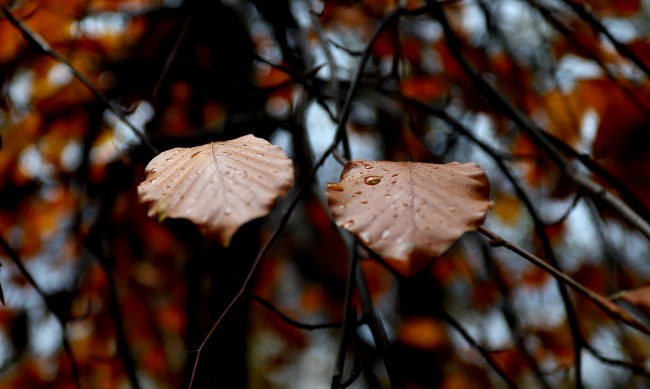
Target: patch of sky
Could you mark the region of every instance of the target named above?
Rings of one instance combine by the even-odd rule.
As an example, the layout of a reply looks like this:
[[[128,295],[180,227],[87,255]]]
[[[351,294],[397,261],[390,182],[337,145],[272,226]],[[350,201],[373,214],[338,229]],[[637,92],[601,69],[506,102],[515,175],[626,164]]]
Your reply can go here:
[[[301,0],[292,0],[290,3],[290,8],[291,12],[299,26],[305,28],[309,28],[312,26],[312,22],[310,13],[309,2]]]
[[[557,64],[556,78],[561,91],[565,93],[570,93],[575,87],[576,83],[579,79],[600,78],[604,73],[598,64],[591,60],[570,54],[563,56]]]
[[[79,168],[82,162],[83,158],[83,145],[81,141],[74,139],[70,139],[66,145],[63,149],[61,153],[61,166],[64,171],[68,172],[72,172]]]
[[[36,312],[32,311],[28,317],[29,341],[30,347],[36,355],[45,357],[50,356],[54,356],[60,349],[62,341],[61,327],[56,317],[47,310],[43,310],[40,314]]]
[[[47,77],[48,84],[56,88],[64,86],[68,84],[73,78],[72,72],[68,66],[64,64],[60,63],[56,63],[48,70]]]
[[[439,23],[437,23],[428,17],[415,17],[410,19],[408,23],[404,23],[404,27],[405,31],[412,33],[426,44],[432,44],[443,37],[443,30]]]
[[[650,243],[642,234],[635,230],[630,230],[630,228],[615,220],[608,220],[603,223],[605,241],[603,244],[607,245],[613,252],[618,253],[616,259],[621,262],[621,266],[628,268],[631,273],[638,273],[640,277],[650,277]]]
[[[604,363],[595,357],[589,352],[583,348],[582,351],[582,370],[583,383],[586,388],[619,388],[626,387],[626,383],[628,384],[631,377],[631,372],[625,369]],[[611,331],[604,332],[600,331],[591,336],[591,341],[594,346],[604,340],[609,343],[615,340]],[[622,353],[617,351],[615,347],[609,347],[605,350],[597,346],[595,347],[605,354],[609,358],[624,359]]]
[[[523,2],[518,0],[501,0],[503,1],[493,2],[493,7],[495,18],[498,22],[498,27],[508,39],[511,49],[525,57],[531,57],[543,44],[546,37],[552,34],[552,30],[544,23],[540,23],[539,16],[533,8],[529,6],[527,2]]]
[[[13,107],[26,107],[31,101],[30,91],[31,91],[35,76],[33,71],[22,69],[17,71],[13,78],[8,82],[7,93]]]
[[[101,13],[91,14],[83,18],[77,22],[73,22],[70,27],[70,30],[73,35],[80,36],[78,35],[86,36],[90,38],[100,38],[109,35],[122,34],[126,28],[129,21],[128,16],[122,12],[103,12]]]
[[[477,1],[469,1],[464,3],[464,7],[462,8],[461,25],[462,29],[469,34],[470,40],[471,42],[476,43],[484,37],[486,33],[486,22],[484,14]]]
[[[566,319],[566,311],[561,297],[559,293],[557,284],[554,279],[549,278],[543,286],[534,288],[525,286],[520,286],[513,291],[512,296],[515,298],[513,304],[523,327],[529,326],[537,328],[546,327],[555,327],[562,324]],[[519,258],[520,262],[526,260]]]
[[[311,103],[306,110],[306,124],[308,140],[313,149],[315,159],[319,159],[322,154],[327,150],[334,138],[336,127],[336,123],[334,123],[323,108],[316,103]],[[318,187],[324,187],[329,182],[338,182],[342,167],[340,163],[330,156],[319,170],[316,178]]]
[[[23,149],[18,158],[18,165],[20,170],[29,177],[37,181],[44,182],[48,182],[53,180],[56,169],[52,164],[45,160],[43,156],[34,144],[33,144]]]
[[[140,140],[131,127],[127,125],[110,110],[106,110],[103,117],[106,124],[113,129],[112,141],[94,147],[90,156],[92,162],[99,163],[106,163],[115,158],[130,147],[140,143]],[[134,126],[137,131],[143,133],[145,125],[154,117],[155,113],[152,105],[145,101],[141,101],[135,111],[131,114],[126,116],[126,119]]]
[[[462,315],[454,314],[457,321],[462,325],[472,338],[476,340],[483,346],[489,349],[499,349],[513,347],[513,339],[506,321],[501,311],[497,309],[493,309],[482,315],[474,314]],[[452,343],[459,349],[474,349],[453,327],[450,327],[448,332]],[[463,353],[458,354],[463,356]]]

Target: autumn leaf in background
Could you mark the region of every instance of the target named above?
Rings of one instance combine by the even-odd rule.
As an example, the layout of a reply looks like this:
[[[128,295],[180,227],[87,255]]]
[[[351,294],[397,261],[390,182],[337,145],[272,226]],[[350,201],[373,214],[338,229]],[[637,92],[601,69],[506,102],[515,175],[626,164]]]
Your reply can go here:
[[[208,233],[215,234],[220,244],[228,246],[232,237],[239,227],[249,221],[266,215],[272,208],[277,197],[285,195],[293,183],[294,172],[293,165],[281,148],[253,135],[248,135],[230,141],[222,142],[215,142],[191,148],[175,148],[162,153],[149,162],[145,171],[148,178],[138,186],[139,201],[149,207],[149,216],[156,216],[161,220],[168,217],[189,219]]]
[[[489,183],[484,171],[475,163],[451,163],[444,165],[408,162],[368,161],[357,160],[347,163],[341,175],[340,182],[328,184],[327,191],[330,210],[337,224],[352,233],[362,242],[388,261],[402,274],[413,274],[427,265],[433,257],[441,255],[464,233],[475,229],[482,224],[491,205],[489,199]]]

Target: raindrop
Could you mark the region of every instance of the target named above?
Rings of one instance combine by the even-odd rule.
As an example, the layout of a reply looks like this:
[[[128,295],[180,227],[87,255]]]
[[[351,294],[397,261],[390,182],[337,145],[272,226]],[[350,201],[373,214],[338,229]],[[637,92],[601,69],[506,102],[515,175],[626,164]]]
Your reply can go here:
[[[156,179],[154,179],[150,181],[151,184],[155,186],[158,180]]]
[[[354,223],[354,221],[353,220],[349,220],[347,221],[342,225],[341,226],[342,228],[347,229],[351,227]]]
[[[345,190],[344,189],[340,184],[334,183],[328,183],[327,185],[327,189],[330,190],[341,192]]]
[[[224,210],[224,214],[227,216],[231,214],[231,209],[228,207],[227,206]]]
[[[451,207],[449,210],[449,212],[454,213],[456,212],[456,208],[455,207]]]
[[[259,153],[256,154],[258,158],[262,158],[264,155],[265,154]]]
[[[367,200],[363,200],[362,199],[361,204],[368,204],[368,201]]]
[[[362,194],[362,191],[358,190],[356,190],[352,193],[359,195]]]
[[[381,235],[381,239],[386,239],[390,236],[391,232],[388,230],[384,230]]]
[[[372,169],[373,167],[373,166],[368,164],[364,164],[364,167],[367,169]]]
[[[158,169],[156,168],[154,168],[150,170],[152,171],[150,172],[154,173],[158,171]]]
[[[175,155],[176,155],[180,153],[180,151],[179,150],[175,150],[171,153]]]
[[[368,185],[376,185],[381,182],[381,177],[379,176],[369,176],[364,178],[364,183]]]

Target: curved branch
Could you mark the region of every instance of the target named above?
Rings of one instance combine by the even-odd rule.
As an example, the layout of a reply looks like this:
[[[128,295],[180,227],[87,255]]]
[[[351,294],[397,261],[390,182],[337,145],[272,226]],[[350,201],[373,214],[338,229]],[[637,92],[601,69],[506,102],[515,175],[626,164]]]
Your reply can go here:
[[[602,311],[612,318],[622,322],[650,336],[650,328],[635,318],[628,312],[607,298],[591,290],[549,264],[547,262],[522,248],[514,244],[507,241],[497,234],[483,226],[479,226],[477,231],[490,239],[490,245],[493,247],[503,247],[517,254],[550,274],[559,281],[573,289],[573,290],[587,298]]]

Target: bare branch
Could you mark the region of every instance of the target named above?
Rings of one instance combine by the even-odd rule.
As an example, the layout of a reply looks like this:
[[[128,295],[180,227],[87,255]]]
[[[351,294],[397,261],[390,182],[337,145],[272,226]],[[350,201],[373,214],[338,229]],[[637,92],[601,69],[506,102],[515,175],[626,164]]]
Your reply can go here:
[[[18,29],[28,43],[37,50],[51,57],[66,66],[70,71],[74,77],[87,87],[98,100],[102,102],[105,107],[118,117],[149,150],[154,154],[158,154],[158,150],[153,145],[146,136],[131,123],[123,112],[110,102],[107,97],[98,90],[93,84],[88,77],[75,68],[68,60],[55,50],[40,36],[32,31],[19,20],[15,18],[5,5],[0,10],[0,11],[9,22],[13,26]]]

